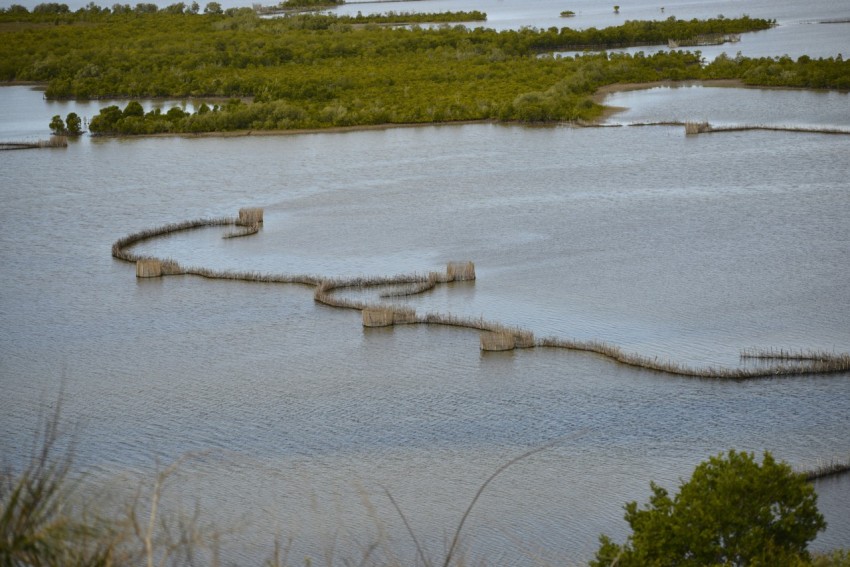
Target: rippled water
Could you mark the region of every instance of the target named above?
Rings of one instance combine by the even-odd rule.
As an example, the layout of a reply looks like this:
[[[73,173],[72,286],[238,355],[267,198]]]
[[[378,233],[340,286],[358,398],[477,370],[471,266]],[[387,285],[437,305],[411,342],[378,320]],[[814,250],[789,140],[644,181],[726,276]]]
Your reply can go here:
[[[850,129],[850,93],[831,91],[800,92],[795,90],[720,88],[704,88],[698,85],[681,84],[611,94],[605,100],[605,104],[626,109],[615,114],[609,119],[609,123],[620,124],[634,124],[664,121],[684,121],[691,120],[706,121],[715,126],[734,126],[745,125],[821,129]],[[817,112],[812,112],[812,106],[817,107]]]
[[[78,465],[93,472],[103,494],[119,493],[181,456],[185,459],[167,492],[168,503],[198,499],[205,517],[237,531],[222,542],[228,560],[257,565],[270,554],[275,533],[293,539],[292,556],[353,558],[374,541],[409,562],[415,551],[382,489],[390,490],[430,552],[439,554],[479,484],[507,459],[560,438],[555,446],[513,467],[490,486],[465,527],[468,554],[496,564],[529,563],[539,555],[557,564],[573,564],[591,557],[601,532],[623,539],[622,503],[647,498],[651,479],[672,489],[699,461],[726,449],[769,451],[798,467],[849,455],[850,383],[847,375],[737,382],[677,378],[621,367],[595,356],[543,350],[480,354],[474,331],[426,328],[363,329],[358,314],[315,305],[310,288],[176,278],[136,281],[132,267],[109,257],[111,242],[130,232],[192,217],[231,215],[241,206],[263,206],[266,222],[259,236],[227,241],[213,228],[145,243],[144,251],[214,268],[331,275],[378,275],[439,269],[451,260],[475,260],[478,281],[452,285],[406,302],[419,309],[499,320],[547,335],[607,341],[636,352],[696,365],[737,366],[739,348],[753,346],[850,350],[848,136],[753,131],[685,137],[681,127],[531,128],[480,124],[266,138],[77,140],[64,150],[0,152],[0,222],[0,453],[16,464],[28,453],[34,427],[61,392],[67,422],[79,424]],[[848,128],[847,94],[688,87],[616,93],[606,103],[626,107],[610,123],[705,120],[717,125],[753,124]],[[739,45],[746,55],[847,52],[844,25],[812,23],[847,16],[842,2],[684,2],[667,5],[665,16],[749,15],[779,18],[780,28],[746,36]],[[52,114],[90,116],[110,102],[48,102],[26,87],[0,88],[0,140],[43,139]],[[483,9],[494,27],[565,25],[546,18],[564,8],[545,1],[430,6],[428,0],[415,3],[416,10]],[[830,528],[814,544],[819,550],[850,542],[850,480],[845,476],[816,484]],[[656,5],[635,2],[618,17],[595,4],[579,2],[570,26],[613,25],[615,19],[649,18]],[[414,7],[381,3],[381,10]]]
[[[293,538],[293,558],[336,548],[338,561],[379,539],[407,562],[415,550],[381,488],[390,490],[429,550],[439,553],[479,484],[507,459],[556,439],[563,441],[510,469],[490,486],[467,524],[468,553],[496,563],[530,563],[539,551],[555,563],[575,563],[592,556],[600,532],[624,538],[623,502],[647,499],[650,479],[672,488],[700,461],[725,449],[768,451],[798,467],[849,455],[850,383],[848,375],[728,382],[673,377],[621,367],[598,357],[554,350],[480,354],[476,332],[428,328],[363,329],[358,314],[315,305],[310,288],[202,280],[188,276],[136,281],[133,267],[110,258],[110,243],[129,232],[191,218],[234,214],[240,206],[264,206],[266,224],[256,237],[223,240],[215,228],[147,242],[139,250],[215,268],[332,275],[382,275],[439,269],[452,260],[475,260],[478,281],[454,284],[408,301],[418,309],[484,317],[558,336],[606,340],[629,350],[697,365],[738,365],[738,348],[754,346],[850,350],[850,230],[847,226],[850,137],[761,131],[685,136],[682,127],[576,129],[479,124],[274,137],[78,140],[64,150],[2,152],[0,271],[0,453],[19,460],[27,452],[35,423],[62,390],[65,417],[81,424],[77,462],[119,492],[127,475],[149,476],[156,466],[189,454],[169,490],[170,501],[198,498],[207,517],[240,529],[223,543],[228,558],[256,565],[269,554],[276,531]],[[689,119],[845,126],[846,94],[683,88],[617,94],[610,102],[631,107],[612,122]],[[40,133],[57,107],[24,87],[0,88],[2,138]],[[850,541],[847,478],[816,483],[829,528],[815,543],[821,549]]]

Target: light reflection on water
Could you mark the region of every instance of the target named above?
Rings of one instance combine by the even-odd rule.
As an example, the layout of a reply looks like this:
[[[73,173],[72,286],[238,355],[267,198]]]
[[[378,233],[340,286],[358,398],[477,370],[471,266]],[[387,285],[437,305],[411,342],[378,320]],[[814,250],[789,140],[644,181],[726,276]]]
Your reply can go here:
[[[588,129],[471,125],[271,138],[84,140],[62,151],[0,152],[4,174],[0,271],[2,374],[0,451],[21,457],[40,408],[64,385],[65,416],[84,423],[78,462],[109,478],[125,471],[150,472],[153,457],[165,463],[192,451],[213,452],[188,461],[175,493],[199,498],[211,517],[250,525],[227,545],[230,556],[255,564],[269,551],[276,528],[293,537],[300,553],[317,553],[337,534],[340,557],[356,542],[367,545],[378,531],[362,499],[371,501],[400,555],[411,558],[412,548],[379,486],[389,488],[431,550],[439,550],[474,492],[494,468],[527,449],[564,436],[564,442],[511,470],[492,486],[471,519],[467,536],[474,552],[509,563],[529,556],[514,544],[545,548],[563,562],[589,557],[601,532],[623,538],[622,503],[647,498],[649,479],[671,488],[699,462],[723,449],[768,450],[798,466],[849,454],[850,383],[845,375],[736,383],[677,378],[623,368],[595,356],[551,351],[481,355],[475,333],[454,329],[363,330],[358,314],[314,305],[310,288],[213,281],[182,277],[136,282],[132,267],[109,258],[110,243],[129,232],[189,218],[233,214],[241,206],[265,206],[266,225],[256,237],[223,241],[218,230],[203,230],[145,243],[141,250],[209,267],[338,275],[378,275],[439,269],[449,260],[475,260],[479,279],[473,284],[457,284],[409,301],[418,309],[485,317],[559,336],[603,339],[635,351],[695,364],[738,365],[738,348],[756,346],[848,350],[848,164],[848,138],[760,131],[685,138],[681,127]],[[712,112],[729,106],[728,95],[746,110],[716,119],[773,121],[787,93],[681,89]],[[818,546],[847,542],[846,481],[818,483],[830,527]],[[667,91],[625,94],[633,110],[616,117],[651,116],[676,103]],[[831,124],[833,96],[797,92],[792,107],[810,108],[806,123]]]
[[[769,126],[803,128],[828,128],[850,130],[850,93],[834,91],[808,91],[773,89],[707,88],[697,85],[685,84],[614,93],[605,98],[604,104],[626,109],[613,115],[608,122],[616,124],[630,124],[646,122],[679,121],[708,121],[714,126]],[[812,112],[813,105],[819,109],[817,113]]]

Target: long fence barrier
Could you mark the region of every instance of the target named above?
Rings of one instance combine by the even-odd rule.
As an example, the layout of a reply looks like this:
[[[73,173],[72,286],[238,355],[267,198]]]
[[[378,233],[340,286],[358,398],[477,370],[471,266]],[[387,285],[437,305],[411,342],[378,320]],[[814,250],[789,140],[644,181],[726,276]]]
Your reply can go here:
[[[263,221],[263,208],[243,208],[237,216],[191,220],[133,233],[117,240],[112,247],[112,257],[135,264],[138,279],[176,275],[192,275],[212,279],[303,285],[314,287],[314,301],[328,306],[361,311],[363,327],[383,327],[414,324],[451,326],[479,331],[481,351],[511,351],[515,349],[536,348],[560,349],[593,353],[623,365],[679,376],[726,379],[746,379],[850,372],[850,353],[840,353],[823,350],[792,351],[781,349],[741,349],[741,361],[757,360],[761,365],[748,367],[696,367],[634,353],[625,352],[618,346],[602,341],[584,341],[558,337],[535,338],[532,331],[481,318],[469,318],[446,313],[417,313],[412,307],[389,302],[432,290],[438,286],[454,282],[471,282],[476,279],[474,262],[449,262],[444,272],[387,276],[336,278],[305,274],[271,274],[248,271],[222,271],[201,267],[182,266],[174,260],[136,254],[130,249],[141,242],[177,232],[206,227],[233,226],[234,230],[224,234],[224,238],[257,234]],[[382,289],[377,303],[345,297],[338,292],[344,290]]]

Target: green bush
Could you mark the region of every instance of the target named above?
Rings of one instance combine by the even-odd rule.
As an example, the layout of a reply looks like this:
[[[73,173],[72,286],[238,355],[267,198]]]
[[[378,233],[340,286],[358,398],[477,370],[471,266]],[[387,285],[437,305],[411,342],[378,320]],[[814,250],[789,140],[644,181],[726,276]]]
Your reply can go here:
[[[769,452],[765,452],[762,463],[757,463],[753,455],[732,450],[725,456],[721,454],[698,466],[689,481],[681,485],[679,494],[672,498],[664,488],[652,483],[652,495],[648,504],[639,510],[637,502],[627,503],[625,518],[633,530],[625,544],[619,546],[606,536],[600,537],[601,545],[591,565],[596,567],[617,565],[622,567],[656,565],[804,565],[809,563],[807,544],[827,526],[816,505],[816,496],[813,486],[786,464],[776,462]]]
[[[850,567],[850,551],[846,550],[835,550],[829,553],[818,554],[812,559],[812,567]]]

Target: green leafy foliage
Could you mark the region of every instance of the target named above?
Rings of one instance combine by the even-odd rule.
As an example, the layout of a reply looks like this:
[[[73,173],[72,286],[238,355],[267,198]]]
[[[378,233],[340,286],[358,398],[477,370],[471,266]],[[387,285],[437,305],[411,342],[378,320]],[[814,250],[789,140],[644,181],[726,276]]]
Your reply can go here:
[[[65,124],[60,115],[54,115],[51,120],[49,125],[51,132],[55,135],[60,135],[64,133],[66,128]]]
[[[76,113],[72,112],[67,115],[65,120],[63,121],[60,115],[53,116],[49,125],[52,134],[57,135],[67,135],[76,136],[82,134],[82,120]]]
[[[772,86],[850,90],[850,60],[845,61],[842,56],[814,59],[807,56],[801,56],[796,61],[787,56],[780,57],[748,58],[740,56],[733,58],[720,54],[705,70],[706,78],[734,78],[742,80],[745,84],[763,86]]]
[[[812,563],[813,567],[850,567],[850,551],[841,549],[840,549],[827,553],[818,554],[813,557]]]
[[[72,112],[67,115],[66,120],[66,131],[68,135],[76,136],[82,134],[82,120],[76,113]]]
[[[751,454],[733,451],[711,458],[697,467],[690,480],[681,485],[679,493],[672,498],[664,488],[652,483],[650,502],[641,509],[636,502],[627,503],[625,518],[633,531],[624,545],[615,544],[610,538],[603,536],[593,566],[701,565],[802,565],[808,563],[807,545],[827,525],[816,507],[816,495],[812,486],[786,464],[776,462],[767,451],[760,465]]]
[[[45,81],[48,98],[139,97],[210,97],[253,101],[239,106],[222,105],[215,111],[187,115],[183,112],[145,114],[139,105],[123,111],[106,108],[89,125],[93,133],[213,132],[234,129],[285,129],[472,120],[540,121],[591,120],[602,110],[588,98],[597,87],[610,83],[733,77],[752,84],[791,82],[796,86],[833,87],[847,83],[850,71],[842,60],[805,61],[728,59],[703,67],[699,52],[663,52],[651,56],[604,54],[560,58],[544,54],[574,47],[601,47],[666,42],[669,37],[686,38],[709,33],[732,33],[769,27],[772,22],[753,18],[632,22],[611,28],[576,31],[569,28],[501,30],[444,25],[428,28],[375,25],[412,17],[405,14],[341,17],[328,14],[294,14],[279,18],[261,18],[249,8],[222,10],[219,3],[210,2],[201,14],[199,5],[180,2],[159,10],[155,4],[115,5],[110,9],[92,5],[69,14],[52,7],[49,13],[32,13],[18,7],[0,10],[0,80]],[[460,15],[418,14],[427,19]],[[484,17],[472,11],[462,17]]]

